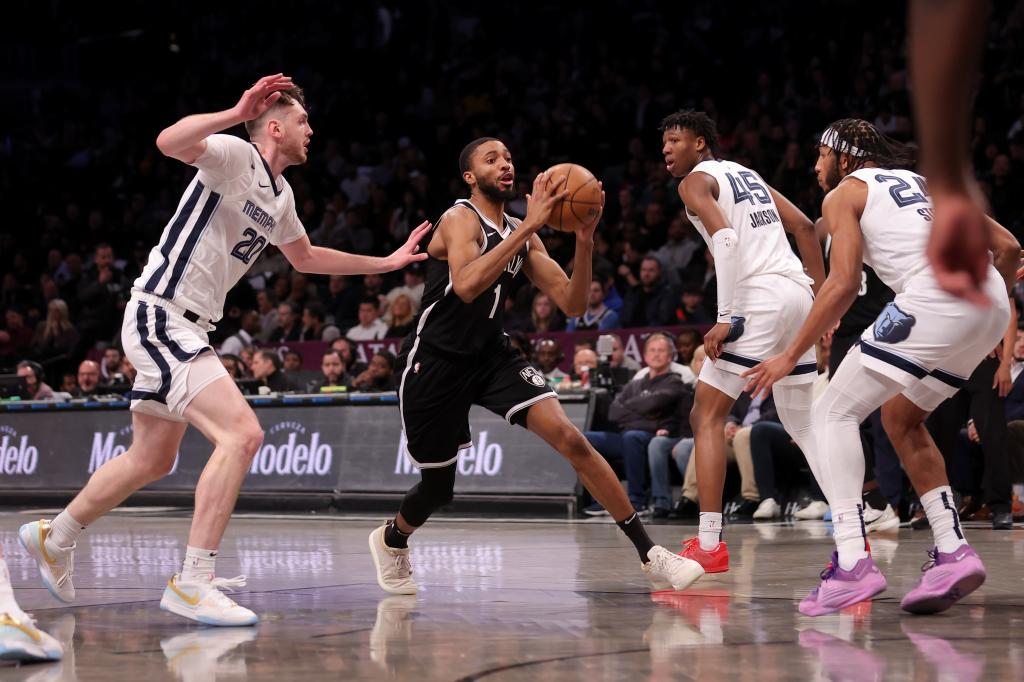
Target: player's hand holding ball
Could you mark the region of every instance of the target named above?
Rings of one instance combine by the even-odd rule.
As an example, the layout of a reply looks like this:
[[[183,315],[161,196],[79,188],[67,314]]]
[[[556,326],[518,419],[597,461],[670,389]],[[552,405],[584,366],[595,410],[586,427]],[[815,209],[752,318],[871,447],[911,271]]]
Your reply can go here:
[[[557,230],[568,232],[577,232],[578,239],[591,239],[602,214],[605,198],[602,185],[590,171],[580,165],[569,163],[562,163],[552,167],[545,172],[557,185],[564,198],[557,202],[546,223]]]

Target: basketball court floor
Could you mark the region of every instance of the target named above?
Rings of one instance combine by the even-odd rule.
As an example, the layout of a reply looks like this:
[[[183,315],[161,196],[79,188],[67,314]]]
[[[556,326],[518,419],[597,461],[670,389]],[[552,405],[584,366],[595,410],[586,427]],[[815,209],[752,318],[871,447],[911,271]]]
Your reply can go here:
[[[16,528],[41,512],[0,513],[0,535],[21,606],[69,648],[62,664],[0,667],[0,681],[129,680],[272,680],[276,682],[367,679],[458,680],[928,680],[1007,680],[1024,678],[1024,530],[997,532],[977,526],[968,534],[989,568],[989,581],[965,603],[940,616],[912,616],[899,610],[898,600],[915,583],[932,535],[907,529],[872,539],[873,554],[890,582],[881,598],[817,620],[798,615],[795,604],[815,585],[830,552],[830,527],[818,522],[727,526],[732,572],[704,578],[689,591],[650,593],[633,549],[608,520],[480,520],[438,516],[413,540],[412,561],[421,592],[417,597],[389,597],[377,587],[365,539],[379,518],[326,515],[239,515],[233,520],[218,560],[219,576],[247,575],[250,584],[233,597],[262,615],[257,628],[209,629],[157,609],[165,582],[181,563],[189,516],[178,510],[116,512],[91,527],[76,553],[77,605],[65,609],[47,594],[17,542]],[[672,548],[696,530],[693,526],[654,525],[652,539]]]

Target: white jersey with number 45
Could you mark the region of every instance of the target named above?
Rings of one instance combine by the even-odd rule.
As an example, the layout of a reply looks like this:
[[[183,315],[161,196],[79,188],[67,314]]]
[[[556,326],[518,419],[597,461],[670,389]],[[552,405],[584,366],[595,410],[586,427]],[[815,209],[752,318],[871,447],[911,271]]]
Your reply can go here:
[[[808,287],[812,281],[805,273],[801,262],[790,246],[776,205],[765,183],[757,173],[735,162],[719,160],[706,160],[697,164],[690,173],[703,172],[715,178],[719,189],[717,201],[738,237],[737,287],[746,279],[757,276],[773,274],[787,277]],[[711,237],[699,217],[687,208],[687,216],[712,250]]]
[[[159,243],[151,250],[146,266],[133,287],[170,300],[212,322],[221,318],[227,293],[251,267],[267,244],[286,244],[302,237],[305,231],[296,213],[292,190],[283,177],[275,179],[268,165],[254,145],[232,135],[216,134],[206,138],[207,148],[193,163],[199,170],[183,195],[174,216],[164,229]]]

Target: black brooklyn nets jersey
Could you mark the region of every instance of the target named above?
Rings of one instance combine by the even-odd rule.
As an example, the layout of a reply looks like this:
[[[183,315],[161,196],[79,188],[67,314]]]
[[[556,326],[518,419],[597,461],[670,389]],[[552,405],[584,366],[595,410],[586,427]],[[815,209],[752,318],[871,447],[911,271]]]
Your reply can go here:
[[[852,336],[858,336],[875,321],[887,303],[893,300],[894,292],[882,282],[873,269],[865,264],[862,268],[860,286],[857,297],[845,314],[841,317],[839,326],[836,331],[836,335],[841,337]],[[825,259],[826,270],[829,270],[829,261],[831,242],[831,234],[826,238]]]
[[[427,273],[420,317],[412,336],[418,337],[421,344],[444,354],[465,357],[475,356],[497,343],[503,343],[503,327],[505,302],[514,279],[523,267],[528,251],[527,243],[513,257],[495,282],[470,303],[465,303],[454,293],[448,261],[428,257]],[[455,204],[467,207],[477,215],[483,239],[480,256],[496,248],[518,225],[507,214],[503,216],[503,224],[500,228],[485,217],[467,200],[460,200]],[[440,226],[443,216],[431,233],[431,240]]]

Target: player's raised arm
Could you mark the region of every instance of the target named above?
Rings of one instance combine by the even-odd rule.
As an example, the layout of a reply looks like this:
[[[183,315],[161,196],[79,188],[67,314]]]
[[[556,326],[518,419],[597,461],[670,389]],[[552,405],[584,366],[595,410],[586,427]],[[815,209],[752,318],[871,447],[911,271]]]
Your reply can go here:
[[[821,245],[817,236],[814,223],[795,205],[784,196],[772,188],[767,187],[777,207],[785,230],[793,236],[803,264],[809,276],[813,279],[812,289],[817,295],[825,280],[825,271]]]
[[[300,272],[311,274],[342,275],[383,273],[403,268],[410,263],[426,259],[428,254],[419,252],[419,243],[431,228],[431,223],[424,220],[409,236],[405,244],[387,257],[380,257],[360,255],[312,245],[305,234],[291,242],[278,246],[292,266]]]
[[[480,236],[479,223],[468,209],[458,209],[441,223],[442,236],[446,248],[454,293],[465,303],[469,303],[493,285],[512,258],[537,231],[546,223],[555,204],[566,196],[567,192],[556,192],[563,178],[550,178],[546,172],[541,172],[534,181],[533,194],[527,195],[528,203],[527,215],[518,228],[514,231],[495,248],[479,256]]]
[[[718,184],[714,177],[706,173],[696,172],[686,176],[679,186],[679,194],[687,209],[696,214],[711,237],[717,285],[717,324],[705,335],[704,342],[705,351],[711,360],[716,360],[721,353],[722,347],[731,329],[731,322],[734,311],[734,301],[739,255],[739,238],[717,200]]]
[[[587,304],[587,298],[592,277],[593,249],[593,236],[601,217],[599,212],[589,226],[576,232],[576,247],[571,278],[566,276],[560,265],[550,258],[541,239],[535,235],[531,238],[529,252],[524,267],[525,273],[534,285],[549,297],[567,317],[577,317],[584,314]],[[605,197],[602,191],[602,212]]]
[[[164,155],[191,164],[202,155],[206,148],[206,137],[258,117],[271,107],[280,96],[280,91],[295,87],[290,77],[278,74],[261,78],[252,87],[245,91],[237,104],[230,109],[218,112],[187,116],[162,131],[157,137],[156,145]]]
[[[860,228],[860,220],[867,197],[867,186],[861,181],[849,181],[842,184],[826,196],[823,206],[823,218],[832,233],[829,274],[821,287],[805,322],[789,347],[781,354],[764,361],[742,375],[751,379],[746,389],[754,396],[760,395],[767,396],[773,384],[792,371],[800,357],[837,323],[856,298],[859,291],[863,266],[863,239]]]

